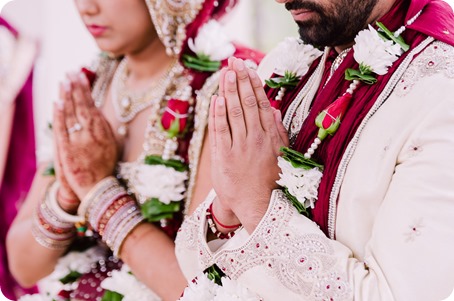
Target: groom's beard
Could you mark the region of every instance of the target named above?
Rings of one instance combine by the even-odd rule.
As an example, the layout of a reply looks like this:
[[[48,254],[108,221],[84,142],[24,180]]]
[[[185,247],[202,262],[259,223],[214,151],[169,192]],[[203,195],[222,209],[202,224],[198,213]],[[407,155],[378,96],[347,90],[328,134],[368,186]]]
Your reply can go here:
[[[328,4],[325,6],[314,0],[294,0],[285,4],[286,10],[291,10],[306,9],[311,10],[315,13],[314,17],[309,20],[303,22],[297,21],[299,28],[299,33],[302,40],[306,43],[318,46],[332,46],[345,45],[351,43],[354,39],[358,32],[365,28],[372,11],[376,5],[378,0],[344,0],[324,1]]]

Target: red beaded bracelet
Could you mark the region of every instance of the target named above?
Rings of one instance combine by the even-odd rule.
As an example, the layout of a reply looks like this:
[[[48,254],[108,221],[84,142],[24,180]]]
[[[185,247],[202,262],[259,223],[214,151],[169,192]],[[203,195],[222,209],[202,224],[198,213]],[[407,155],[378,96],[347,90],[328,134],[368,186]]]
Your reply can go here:
[[[210,229],[215,236],[220,239],[229,239],[233,237],[235,235],[236,231],[240,229],[241,225],[242,224],[235,226],[228,226],[232,228],[234,227],[236,229],[235,230],[225,233],[220,232],[217,228],[215,223],[215,219],[217,221],[212,213],[212,205],[210,205],[210,206],[206,211],[206,216],[208,225]],[[221,223],[220,225],[224,227]]]

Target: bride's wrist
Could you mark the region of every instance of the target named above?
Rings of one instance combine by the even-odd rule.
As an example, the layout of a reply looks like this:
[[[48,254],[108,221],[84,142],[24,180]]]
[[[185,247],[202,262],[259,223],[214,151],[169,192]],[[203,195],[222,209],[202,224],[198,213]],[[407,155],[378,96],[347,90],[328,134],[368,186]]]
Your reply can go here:
[[[79,206],[80,202],[76,195],[62,187],[60,187],[57,192],[57,199],[58,203],[63,210],[71,214],[75,214],[76,213]]]

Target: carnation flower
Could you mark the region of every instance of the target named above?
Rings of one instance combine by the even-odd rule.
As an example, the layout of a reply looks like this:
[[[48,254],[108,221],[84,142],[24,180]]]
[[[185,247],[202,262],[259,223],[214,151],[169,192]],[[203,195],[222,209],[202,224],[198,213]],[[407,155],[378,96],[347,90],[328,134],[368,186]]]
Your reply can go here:
[[[222,286],[218,289],[216,297],[212,300],[217,301],[258,301],[262,300],[260,297],[253,293],[247,288],[241,285],[238,281],[232,280],[226,277],[222,277]]]
[[[182,296],[178,301],[197,301],[214,300],[215,297],[220,286],[214,282],[208,279],[205,274],[201,274],[201,275],[195,278],[185,289]]]
[[[401,46],[390,40],[385,40],[381,38],[376,30],[369,24],[369,28],[364,30],[360,31],[355,39],[355,45],[353,46],[355,59],[363,70],[368,70],[379,75],[383,75],[387,73],[389,68],[398,58],[402,53]]]
[[[141,164],[136,166],[136,169],[129,181],[142,199],[138,200],[142,203],[149,199],[156,198],[161,202],[168,205],[171,202],[181,201],[185,196],[186,187],[185,186],[185,182],[188,178],[187,171],[181,172],[169,167],[162,165],[151,165]]]
[[[101,287],[107,290],[121,294],[123,297],[122,301],[159,301],[161,300],[157,295],[141,282],[132,274],[131,275],[130,269],[127,265],[123,264],[121,270],[113,270],[111,276],[103,280],[101,284]]]
[[[205,57],[212,61],[221,61],[233,55],[235,51],[235,48],[226,34],[222,31],[222,27],[217,21],[211,20],[202,27],[199,32],[195,40],[189,37],[188,44],[189,48],[199,57]]]
[[[25,295],[18,299],[18,301],[51,301],[52,299],[43,295],[39,294],[32,294],[34,295],[27,294],[29,295]]]
[[[39,281],[38,285],[40,292],[45,293],[50,296],[55,296],[62,290],[71,290],[77,287],[77,282],[65,284],[61,283],[60,280],[68,275],[72,272],[76,272],[80,274],[87,274],[91,269],[91,265],[98,262],[99,260],[104,259],[105,249],[96,245],[95,247],[89,249],[82,252],[74,251],[70,252],[66,255],[60,258],[57,263],[53,272],[48,276]]]
[[[279,156],[278,160],[278,164],[281,169],[280,178],[276,183],[282,187],[286,187],[289,193],[293,196],[306,208],[314,208],[318,195],[318,188],[323,174],[317,167],[309,169],[299,168],[293,167],[291,163]]]
[[[292,37],[287,37],[284,41],[279,44],[276,50],[279,54],[276,65],[277,66],[274,72],[279,75],[284,76],[286,72],[290,73],[298,78],[306,74],[314,60],[318,58],[322,53],[321,51],[311,45],[303,43],[300,39]]]

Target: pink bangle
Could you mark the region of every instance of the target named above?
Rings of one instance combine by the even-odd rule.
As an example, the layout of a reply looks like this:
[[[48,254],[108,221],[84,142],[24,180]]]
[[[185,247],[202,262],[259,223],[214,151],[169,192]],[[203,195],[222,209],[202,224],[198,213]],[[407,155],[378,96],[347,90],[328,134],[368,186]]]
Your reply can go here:
[[[228,229],[236,229],[240,227],[241,226],[241,222],[240,224],[232,225],[225,225],[218,220],[214,214],[212,206],[213,206],[213,202],[208,208],[210,212],[213,219],[216,223],[217,224],[223,228]]]

